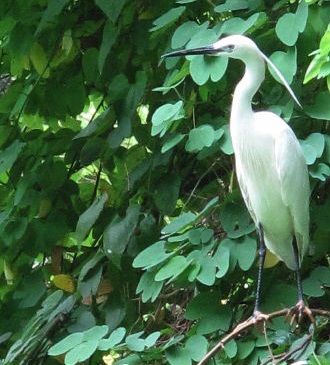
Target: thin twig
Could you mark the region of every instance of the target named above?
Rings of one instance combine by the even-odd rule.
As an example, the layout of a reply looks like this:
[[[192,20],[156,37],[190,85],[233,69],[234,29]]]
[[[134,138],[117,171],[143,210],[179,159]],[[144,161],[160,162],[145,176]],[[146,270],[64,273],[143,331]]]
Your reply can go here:
[[[245,321],[240,323],[229,333],[222,338],[205,356],[201,359],[197,365],[203,365],[221,349],[223,349],[225,344],[232,339],[245,330],[250,327],[255,326],[256,323],[261,321],[254,317],[250,317]],[[288,313],[291,313],[292,310],[290,308],[286,308],[271,313],[263,316],[262,321],[265,322],[277,317],[283,317],[283,316],[287,317]],[[319,316],[330,317],[330,311],[319,309],[310,309],[311,313],[315,316]],[[306,345],[310,339],[309,336],[313,336],[310,334],[304,342],[296,348],[285,355],[285,356],[289,355],[290,356],[297,351],[298,351]]]

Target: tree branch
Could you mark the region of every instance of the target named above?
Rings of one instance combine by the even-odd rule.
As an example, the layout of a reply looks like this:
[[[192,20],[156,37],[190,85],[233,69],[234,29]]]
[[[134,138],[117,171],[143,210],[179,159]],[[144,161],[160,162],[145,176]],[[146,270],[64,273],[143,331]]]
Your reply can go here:
[[[205,356],[201,359],[197,365],[203,365],[221,349],[223,349],[225,344],[229,341],[248,328],[254,326],[256,323],[261,321],[266,322],[274,318],[279,317],[288,316],[291,312],[291,308],[286,308],[264,315],[263,314],[261,319],[253,317],[248,318],[246,321],[240,323],[229,333],[222,338]],[[319,309],[309,309],[314,316],[319,316],[330,317],[330,311]],[[297,350],[295,349],[286,354],[285,353],[285,358],[290,357],[294,353],[302,348],[311,340],[312,334],[310,334]],[[283,357],[279,360],[283,361]]]

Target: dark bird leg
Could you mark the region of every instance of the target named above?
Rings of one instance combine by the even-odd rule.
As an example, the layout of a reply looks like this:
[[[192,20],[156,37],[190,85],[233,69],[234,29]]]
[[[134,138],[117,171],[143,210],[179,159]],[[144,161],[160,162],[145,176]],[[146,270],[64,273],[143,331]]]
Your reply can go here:
[[[259,223],[257,227],[259,238],[259,262],[258,277],[257,288],[255,304],[253,315],[254,317],[258,317],[260,314],[260,297],[261,291],[262,273],[264,265],[266,250],[266,248],[264,240],[264,235],[263,228],[261,223]]]
[[[299,253],[297,243],[295,236],[294,235],[292,243],[295,260],[296,277],[297,281],[298,293],[298,302],[303,302],[303,292],[301,279],[300,270],[300,266]]]
[[[303,297],[303,291],[300,272],[300,266],[299,253],[296,238],[294,235],[292,243],[295,260],[296,272],[296,276],[298,291],[298,301],[296,305],[293,309],[293,314],[292,318],[291,323],[292,324],[297,316],[298,316],[298,323],[302,317],[303,313],[305,313],[309,318],[313,325],[314,329],[316,328],[315,320],[312,313],[310,309],[305,305]]]

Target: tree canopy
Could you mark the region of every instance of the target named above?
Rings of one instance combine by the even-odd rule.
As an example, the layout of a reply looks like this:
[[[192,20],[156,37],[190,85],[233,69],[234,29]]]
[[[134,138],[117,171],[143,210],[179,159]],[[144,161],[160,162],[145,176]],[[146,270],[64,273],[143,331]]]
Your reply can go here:
[[[303,147],[311,182],[311,251],[304,259],[302,268],[303,290],[310,308],[317,309],[315,334],[307,318],[297,328],[280,316],[267,324],[267,329],[252,328],[225,342],[223,348],[214,355],[215,364],[257,364],[276,360],[282,364],[305,359],[308,364],[330,364],[329,326],[330,292],[329,244],[330,240],[330,134],[330,1],[306,0],[299,1],[233,0],[201,1],[191,0],[147,1],[106,0],[1,0],[0,5],[1,94],[0,106],[0,363],[5,364],[156,364],[187,365],[200,361],[217,342],[252,314],[258,266],[255,227],[243,203],[236,179],[228,124],[233,89],[245,70],[242,63],[225,59],[199,56],[162,60],[161,55],[171,50],[207,45],[228,34],[247,34],[281,71],[302,104],[301,110],[270,70],[253,103],[255,110],[271,110],[289,122]],[[296,303],[297,293],[294,274],[268,253],[260,308],[267,313],[291,307]]]

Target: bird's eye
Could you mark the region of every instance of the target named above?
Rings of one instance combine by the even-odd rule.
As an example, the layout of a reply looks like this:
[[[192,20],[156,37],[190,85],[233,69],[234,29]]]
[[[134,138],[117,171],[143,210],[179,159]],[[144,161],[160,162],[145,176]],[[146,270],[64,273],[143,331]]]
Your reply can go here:
[[[223,47],[222,46],[222,51],[228,53],[234,52],[232,51],[235,49],[235,45],[231,44],[230,44],[228,45],[227,45]]]

